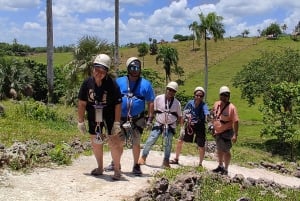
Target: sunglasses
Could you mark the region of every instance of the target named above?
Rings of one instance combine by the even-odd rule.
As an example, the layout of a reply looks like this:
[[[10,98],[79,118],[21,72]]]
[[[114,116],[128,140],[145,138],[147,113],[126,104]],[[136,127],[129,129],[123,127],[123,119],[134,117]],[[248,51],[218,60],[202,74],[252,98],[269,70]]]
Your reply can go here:
[[[195,97],[198,97],[203,98],[205,96],[203,95],[195,95]]]
[[[222,96],[229,97],[230,95],[230,93],[221,93],[220,96]]]
[[[129,70],[134,71],[140,71],[141,68],[138,66],[132,66],[134,65],[130,66],[129,67],[128,66]]]

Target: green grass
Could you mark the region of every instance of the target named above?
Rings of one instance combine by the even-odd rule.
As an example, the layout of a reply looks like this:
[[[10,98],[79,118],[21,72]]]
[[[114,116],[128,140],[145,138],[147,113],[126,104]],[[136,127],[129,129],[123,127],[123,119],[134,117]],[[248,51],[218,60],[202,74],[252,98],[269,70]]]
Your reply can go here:
[[[54,53],[53,58],[53,65],[56,66],[63,66],[67,64],[74,59],[72,53]],[[47,54],[45,53],[41,53],[39,54],[34,54],[27,57],[26,58],[33,60],[39,63],[47,64]]]

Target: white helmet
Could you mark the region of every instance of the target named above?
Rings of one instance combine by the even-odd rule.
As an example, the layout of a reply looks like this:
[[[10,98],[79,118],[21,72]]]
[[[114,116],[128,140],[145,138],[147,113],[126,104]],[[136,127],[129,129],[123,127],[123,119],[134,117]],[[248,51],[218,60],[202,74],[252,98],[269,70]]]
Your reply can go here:
[[[227,93],[225,92],[230,93],[230,91],[228,87],[226,86],[222,86],[221,88],[220,86],[219,94],[225,93]]]
[[[202,91],[205,95],[205,91],[203,87],[199,86],[194,89],[194,93],[196,93],[196,91]]]
[[[139,66],[140,68],[141,66],[140,67],[141,63],[141,62],[138,58],[134,57],[130,57],[126,62],[126,67],[128,68],[130,64],[132,64],[133,61],[136,61],[140,64],[134,64]]]
[[[97,55],[93,63],[95,64],[93,65],[95,65],[99,64],[104,66],[108,69],[110,69],[111,63],[111,59],[108,55],[104,54],[101,54]]]
[[[176,82],[172,81],[170,82],[169,82],[167,86],[166,87],[166,88],[170,88],[176,91],[177,93],[178,88],[178,84]]]

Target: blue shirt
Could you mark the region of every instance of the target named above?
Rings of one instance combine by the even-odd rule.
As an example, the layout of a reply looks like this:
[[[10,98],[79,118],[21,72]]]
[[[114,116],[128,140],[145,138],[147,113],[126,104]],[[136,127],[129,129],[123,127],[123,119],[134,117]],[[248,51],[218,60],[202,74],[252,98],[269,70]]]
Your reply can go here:
[[[141,77],[136,81],[129,81],[128,77],[127,76],[123,76],[116,79],[117,84],[119,85],[122,96],[122,110],[121,117],[126,117],[129,115],[133,117],[142,113],[145,111],[145,103],[148,102],[153,102],[155,97],[154,90],[153,90],[151,82]],[[133,96],[131,98],[129,92],[131,92]],[[130,110],[130,114],[128,114],[128,110]]]
[[[184,110],[189,110],[192,117],[192,122],[204,122],[205,120],[205,116],[209,115],[209,112],[208,107],[206,103],[202,102],[198,105],[198,107],[195,106],[195,101],[193,100],[189,100],[187,104],[185,105]]]

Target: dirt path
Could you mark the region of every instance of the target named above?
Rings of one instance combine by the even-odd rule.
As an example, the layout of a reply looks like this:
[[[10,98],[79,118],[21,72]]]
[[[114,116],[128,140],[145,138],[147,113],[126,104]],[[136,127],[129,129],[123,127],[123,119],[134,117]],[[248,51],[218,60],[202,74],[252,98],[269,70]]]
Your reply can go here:
[[[162,162],[163,152],[151,151],[147,161],[147,165],[142,166],[143,177],[135,177],[131,175],[132,165],[132,157],[131,150],[125,150],[122,159],[122,165],[123,177],[121,181],[113,182],[110,177],[113,172],[105,172],[103,176],[95,177],[90,175],[90,171],[97,166],[93,156],[83,156],[73,162],[72,166],[62,167],[52,169],[46,168],[36,170],[32,173],[26,175],[22,174],[15,175],[5,171],[1,176],[0,187],[0,200],[13,201],[25,200],[36,201],[48,201],[52,200],[61,201],[73,200],[71,201],[95,200],[99,201],[126,200],[136,192],[148,186],[154,172],[163,170],[160,167]],[[255,179],[262,178],[272,180],[277,183],[292,186],[300,187],[300,178],[285,176],[261,169],[252,169],[231,165],[229,171],[229,175],[242,174],[246,177],[250,177]],[[196,165],[198,161],[197,157],[187,156],[181,156],[180,161],[181,165]],[[203,166],[209,169],[215,168],[218,164],[214,161],[204,161]],[[105,164],[109,163],[111,159],[109,153],[106,153],[104,159]],[[176,164],[171,167],[176,167]]]

